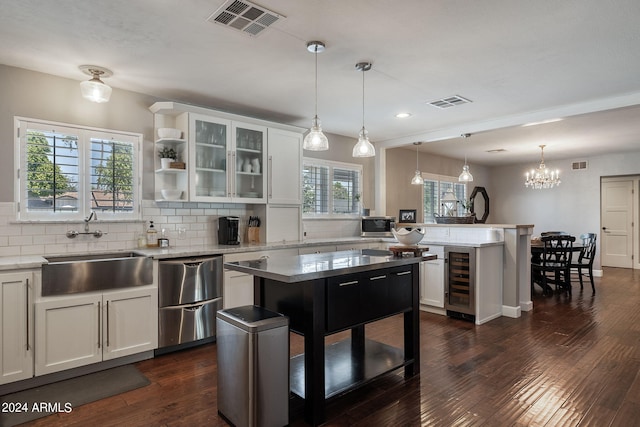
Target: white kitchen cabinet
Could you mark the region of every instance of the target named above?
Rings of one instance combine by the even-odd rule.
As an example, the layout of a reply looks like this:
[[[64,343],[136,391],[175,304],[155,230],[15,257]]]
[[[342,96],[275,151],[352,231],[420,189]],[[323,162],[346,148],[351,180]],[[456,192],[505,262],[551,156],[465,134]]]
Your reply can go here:
[[[158,345],[158,304],[157,287],[141,289],[137,288],[121,291],[110,292],[103,295],[103,328],[102,332],[103,342],[103,361],[155,349]]]
[[[189,161],[190,165],[189,188],[190,200],[197,201],[219,202],[264,203],[266,199],[266,144],[267,128],[263,126],[227,120],[201,114],[188,113]]]
[[[157,348],[157,288],[145,287],[109,292],[76,295],[43,299],[35,304],[36,346],[35,375],[42,375],[86,365]]]
[[[445,265],[444,258],[444,246],[428,245],[430,253],[437,255],[437,259],[421,262],[420,269],[421,269],[420,282],[420,300],[421,308],[428,311],[440,314],[444,314],[445,293],[444,276],[444,269]]]
[[[189,105],[170,102],[158,102],[149,107],[154,114],[154,128],[171,127],[182,130],[186,143],[182,157],[186,164],[186,180],[181,172],[165,171],[156,172],[155,191],[157,200],[161,200],[160,189],[165,188],[186,188],[182,199],[191,201],[262,204],[267,202],[287,204],[301,204],[301,137],[304,129]],[[268,197],[268,184],[271,183],[272,196]],[[269,138],[273,138],[273,146],[269,148]],[[269,163],[273,164],[273,169],[269,169]],[[269,175],[272,170],[275,174]]]
[[[301,204],[302,190],[301,186],[302,184],[301,174],[302,168],[302,135],[299,133],[273,128],[268,128],[268,203],[279,204]]]
[[[28,272],[0,273],[0,384],[31,378],[33,374],[33,310],[32,306],[33,298],[33,272]]]
[[[225,269],[224,274],[223,307],[225,309],[241,306],[254,304],[254,276],[252,275]],[[262,257],[281,256],[296,256],[299,252],[294,248],[292,249],[282,249],[276,250],[235,253],[224,255],[224,262],[232,262],[254,260]]]

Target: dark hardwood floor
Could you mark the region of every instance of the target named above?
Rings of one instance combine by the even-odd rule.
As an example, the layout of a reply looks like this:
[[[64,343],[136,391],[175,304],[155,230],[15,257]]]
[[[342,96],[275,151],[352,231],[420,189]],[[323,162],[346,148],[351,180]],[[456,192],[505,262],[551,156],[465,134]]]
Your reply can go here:
[[[327,410],[327,426],[396,426],[627,426],[640,424],[640,273],[631,270],[607,268],[603,278],[596,278],[597,295],[593,296],[589,285],[581,292],[578,284],[574,283],[572,296],[556,295],[544,297],[538,291],[534,296],[534,310],[517,319],[500,318],[481,326],[428,313],[421,313],[421,374],[405,381],[400,370],[332,401]],[[54,415],[25,425],[34,426],[220,426],[227,424],[217,415],[216,394],[216,346],[211,344],[194,349],[166,355],[136,364],[151,382],[149,386],[76,408],[69,414]],[[392,317],[367,328],[367,336],[400,346],[402,323],[400,317]],[[299,410],[293,409],[292,426],[305,426]],[[292,334],[292,353],[301,352],[302,340]]]

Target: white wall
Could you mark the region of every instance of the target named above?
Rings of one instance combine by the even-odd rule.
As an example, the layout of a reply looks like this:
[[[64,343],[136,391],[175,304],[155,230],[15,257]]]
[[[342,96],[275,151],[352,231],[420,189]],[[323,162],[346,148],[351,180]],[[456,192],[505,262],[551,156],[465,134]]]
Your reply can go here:
[[[575,160],[585,160],[584,156],[573,159],[545,162],[548,168],[561,170],[561,183],[559,187],[543,190],[533,190],[524,186],[525,172],[536,166],[535,161],[525,164],[495,167],[490,170],[492,223],[534,224],[533,236],[539,235],[544,231],[564,231],[577,236],[583,233],[592,232],[598,234],[598,243],[600,242],[600,178],[610,176],[634,175],[640,173],[640,151],[627,153],[602,155],[586,158],[589,167],[585,170],[571,171],[571,162]],[[600,269],[598,244],[598,252],[594,267]]]

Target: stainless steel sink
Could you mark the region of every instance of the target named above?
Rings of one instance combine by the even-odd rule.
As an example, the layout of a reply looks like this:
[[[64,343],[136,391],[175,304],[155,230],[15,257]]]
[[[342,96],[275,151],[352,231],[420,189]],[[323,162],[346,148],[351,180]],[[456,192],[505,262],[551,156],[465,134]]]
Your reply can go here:
[[[42,268],[42,296],[61,295],[147,285],[153,283],[152,264],[152,259],[130,252],[87,254],[79,255],[46,257],[48,264],[44,264]]]

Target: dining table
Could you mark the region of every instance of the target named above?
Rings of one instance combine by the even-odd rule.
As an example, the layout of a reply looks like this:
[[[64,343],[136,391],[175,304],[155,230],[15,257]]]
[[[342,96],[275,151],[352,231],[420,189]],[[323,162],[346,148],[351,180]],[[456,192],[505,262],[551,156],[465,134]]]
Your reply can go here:
[[[532,266],[535,264],[540,265],[542,255],[544,251],[544,244],[542,240],[533,238],[531,241],[531,262]],[[532,292],[534,283],[538,285],[543,289],[543,293],[552,293],[551,286],[545,285],[541,277],[542,273],[538,270],[531,269],[531,274]],[[583,248],[582,243],[574,242],[572,246],[566,249],[572,253],[568,263],[571,263],[576,252],[581,252]],[[570,275],[567,271],[565,285],[569,287],[571,286],[570,279]]]

